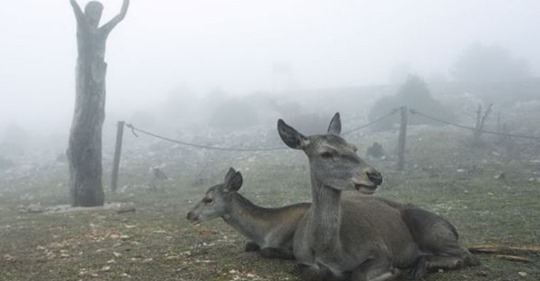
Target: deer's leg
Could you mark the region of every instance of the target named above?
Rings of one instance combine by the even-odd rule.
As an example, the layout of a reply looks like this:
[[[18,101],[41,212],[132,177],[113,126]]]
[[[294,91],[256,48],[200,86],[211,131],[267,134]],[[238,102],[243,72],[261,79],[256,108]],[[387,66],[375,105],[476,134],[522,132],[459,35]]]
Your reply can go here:
[[[472,254],[467,250],[466,249],[467,255],[463,257],[465,266],[476,266],[481,264],[480,259]]]
[[[245,245],[244,251],[249,252],[254,252],[259,251],[261,250],[259,245],[256,243],[252,241],[247,241]]]
[[[312,266],[301,264],[299,264],[300,274],[302,280],[309,281],[345,281],[349,280],[348,278],[348,274],[346,274],[339,276],[334,275],[329,269],[323,266],[319,267]]]
[[[417,279],[422,279],[427,273],[426,260],[427,262],[426,256],[421,256],[417,258],[417,259],[414,263],[411,270],[411,275],[414,279],[419,280]]]
[[[427,258],[426,265],[427,269],[436,269],[440,268],[453,269],[460,268],[466,266],[472,266],[480,264],[478,258],[473,255],[466,249],[460,246],[457,242],[448,244],[443,248],[437,249],[438,251],[434,255]]]
[[[427,211],[420,208],[413,207],[402,210],[402,217],[412,234],[415,240],[419,245],[422,250],[432,254],[426,258],[426,269],[449,268],[447,269],[457,268],[470,265],[479,265],[478,259],[471,254],[468,250],[460,246],[458,239],[458,235],[457,231],[453,225],[445,219],[433,213]]]
[[[462,266],[462,261],[460,258],[451,256],[429,256],[426,262],[426,268],[431,269],[438,269],[442,268],[449,269],[454,269],[458,268]]]
[[[353,281],[387,281],[394,280],[400,275],[400,271],[392,266],[390,260],[387,258],[373,258],[368,260],[355,269],[352,273],[350,280]]]
[[[319,268],[314,267],[309,265],[299,264],[300,275],[302,280],[309,281],[322,281],[327,280],[326,272],[323,271]]]
[[[455,269],[467,266],[472,266],[479,265],[480,263],[479,259],[471,254],[469,252],[468,254],[458,255],[449,255],[451,256],[443,255],[436,255],[428,257],[426,263],[426,269],[437,269],[441,268],[450,269]]]
[[[292,252],[285,249],[267,247],[261,249],[261,255],[266,258],[275,258],[291,260],[295,259],[295,258]]]

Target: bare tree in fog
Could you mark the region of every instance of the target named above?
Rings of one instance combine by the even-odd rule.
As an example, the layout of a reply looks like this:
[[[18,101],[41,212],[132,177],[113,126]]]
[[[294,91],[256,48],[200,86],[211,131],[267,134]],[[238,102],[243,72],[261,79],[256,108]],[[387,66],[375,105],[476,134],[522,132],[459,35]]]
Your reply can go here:
[[[77,22],[77,34],[78,54],[76,70],[76,96],[75,109],[72,122],[67,154],[69,162],[71,202],[72,206],[98,206],[104,204],[104,196],[102,184],[102,130],[105,113],[106,85],[105,81],[107,65],[104,60],[107,37],[115,26],[124,19],[130,0],[124,0],[121,12],[103,26],[99,27],[99,22],[102,14],[103,6],[99,1],[91,1],[85,7],[84,14],[76,0],[70,0]]]

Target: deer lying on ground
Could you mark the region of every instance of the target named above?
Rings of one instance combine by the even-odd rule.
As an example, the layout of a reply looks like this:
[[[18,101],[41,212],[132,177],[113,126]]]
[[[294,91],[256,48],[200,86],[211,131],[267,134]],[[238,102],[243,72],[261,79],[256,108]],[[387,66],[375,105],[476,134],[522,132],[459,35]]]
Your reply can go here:
[[[453,268],[465,264],[471,255],[457,243],[457,233],[452,225],[437,215],[414,206],[402,204],[381,198],[348,194],[346,199],[341,199],[342,192],[346,190],[355,190],[370,196],[382,182],[382,175],[356,155],[356,148],[340,137],[341,123],[338,112],[330,122],[327,134],[306,137],[280,119],[278,123],[278,132],[284,143],[291,148],[303,150],[308,158],[310,166],[313,202],[311,208],[300,221],[294,235],[293,249],[295,258],[302,267],[303,278],[307,280],[394,280],[399,274],[401,268],[412,268],[414,278],[420,278],[426,273],[426,268],[437,267]]]
[[[465,248],[460,245],[459,240],[459,235],[456,228],[447,220],[441,216],[418,207],[412,204],[404,204],[381,198],[374,197],[397,209],[401,212],[401,216],[419,247],[423,255],[413,270],[412,274],[415,279],[420,279],[425,275],[427,270],[444,268],[449,269],[454,269],[467,266],[479,265],[480,261]]]
[[[298,222],[309,208],[310,203],[300,203],[286,206],[279,208],[266,208],[260,207],[254,204],[237,192],[242,185],[243,181],[241,173],[230,168],[223,183],[210,187],[201,201],[197,203],[187,215],[187,219],[193,223],[198,223],[220,217],[249,240],[246,246],[246,251],[255,251],[260,250],[261,256],[269,258],[294,259],[292,248],[293,244],[292,241],[294,232]]]

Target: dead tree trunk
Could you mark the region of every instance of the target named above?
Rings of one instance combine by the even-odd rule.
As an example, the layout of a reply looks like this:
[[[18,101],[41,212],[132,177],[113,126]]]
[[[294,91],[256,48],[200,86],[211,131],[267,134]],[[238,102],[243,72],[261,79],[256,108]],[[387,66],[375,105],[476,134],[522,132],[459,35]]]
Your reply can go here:
[[[73,8],[77,22],[77,34],[78,54],[76,70],[76,94],[74,114],[72,121],[67,153],[69,164],[70,178],[69,182],[72,206],[99,206],[104,204],[104,195],[102,183],[102,128],[105,116],[106,85],[105,81],[107,65],[104,60],[105,54],[106,40],[110,32],[124,17],[130,0],[124,0],[121,13],[99,28],[99,22],[103,8],[102,4],[96,1],[91,1],[86,5],[84,14],[75,0],[70,1]]]

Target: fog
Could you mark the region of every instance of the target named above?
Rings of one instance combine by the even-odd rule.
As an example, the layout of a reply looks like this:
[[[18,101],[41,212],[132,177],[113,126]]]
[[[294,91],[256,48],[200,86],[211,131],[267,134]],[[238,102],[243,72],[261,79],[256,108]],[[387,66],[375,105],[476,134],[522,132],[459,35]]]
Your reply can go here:
[[[407,72],[417,73],[427,78],[452,79],[452,67],[461,52],[472,44],[496,45],[527,61],[533,74],[539,74],[540,2],[536,1],[449,1],[282,1],[214,1],[142,1],[132,0],[126,18],[112,32],[109,38],[105,60],[108,64],[107,85],[107,121],[110,125],[118,120],[128,120],[137,112],[157,112],[172,100],[180,100],[185,104],[217,95],[246,96],[256,93],[274,94],[279,97],[294,90],[309,90],[395,83],[396,73]],[[74,71],[76,59],[75,19],[68,0],[38,1],[5,1],[0,11],[0,32],[2,39],[0,46],[0,133],[13,126],[22,128],[32,136],[68,135],[74,103]],[[105,7],[102,24],[120,11],[121,0],[102,1]],[[79,1],[81,7],[88,1]]]
[[[271,0],[131,0],[126,16],[109,34],[106,51],[106,115],[101,143],[88,121],[102,121],[95,110],[77,114],[70,149],[66,154],[74,106],[77,53],[76,20],[69,0],[3,0],[0,12],[0,280],[299,280],[300,276],[335,279],[394,279],[401,272],[421,280],[540,280],[540,89],[540,0]],[[77,77],[96,93],[102,90],[102,65],[95,52],[94,63],[78,60],[89,71]],[[123,0],[99,0],[104,6],[102,25],[121,12]],[[127,122],[122,138],[116,138],[118,121]],[[101,42],[87,31],[85,39],[102,48]],[[298,261],[267,261],[267,255]],[[83,9],[89,0],[76,0]],[[91,96],[94,106],[102,100]],[[483,265],[472,267],[478,257]]]

